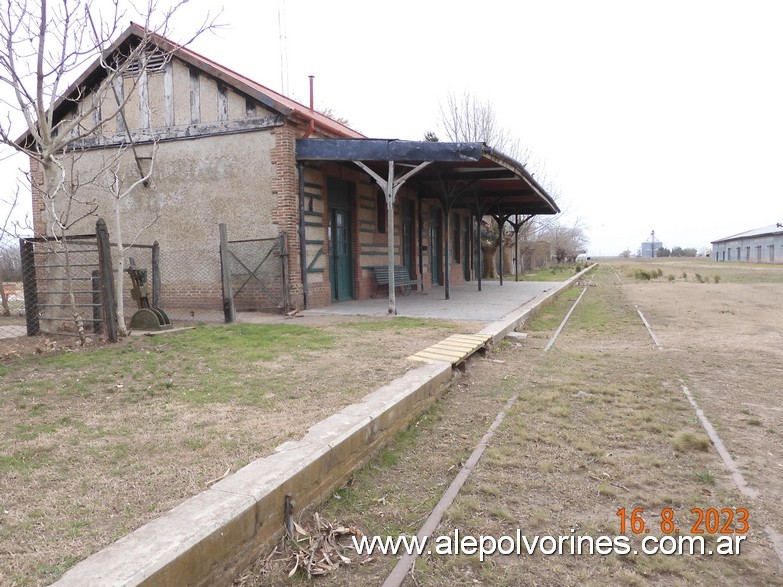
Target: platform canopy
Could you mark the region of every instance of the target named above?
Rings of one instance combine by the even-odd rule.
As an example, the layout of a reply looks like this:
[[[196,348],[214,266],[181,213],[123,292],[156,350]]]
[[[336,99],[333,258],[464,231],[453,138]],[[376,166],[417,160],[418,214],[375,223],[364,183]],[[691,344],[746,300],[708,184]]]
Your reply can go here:
[[[553,198],[543,189],[522,164],[482,143],[458,143],[377,139],[325,139],[309,138],[296,140],[296,159],[302,162],[360,162],[381,176],[386,176],[389,162],[395,162],[400,170],[404,165],[413,167],[430,162],[407,181],[408,185],[422,194],[440,198],[447,194],[451,208],[468,209],[478,215],[491,214],[496,216],[554,214],[561,212]]]
[[[419,194],[419,198],[434,198],[440,201],[445,212],[446,234],[452,234],[451,211],[455,209],[466,209],[478,218],[488,215],[494,216],[500,225],[516,216],[530,217],[541,214],[555,214],[560,211],[554,200],[534,179],[520,163],[482,143],[457,143],[379,139],[320,139],[306,138],[296,140],[296,157],[299,163],[314,162],[353,163],[370,175],[383,190],[387,207],[387,260],[389,279],[389,314],[396,315],[394,276],[394,205],[397,192],[405,183]],[[449,247],[444,248],[444,298],[449,300],[450,280]],[[480,291],[481,283],[479,276],[478,285]],[[304,252],[302,263],[305,268]]]

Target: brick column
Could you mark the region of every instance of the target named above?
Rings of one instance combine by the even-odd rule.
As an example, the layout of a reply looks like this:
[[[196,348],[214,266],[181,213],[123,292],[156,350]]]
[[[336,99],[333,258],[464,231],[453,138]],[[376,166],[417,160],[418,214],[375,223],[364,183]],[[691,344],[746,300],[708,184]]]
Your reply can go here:
[[[272,221],[287,232],[288,242],[288,279],[289,297],[292,308],[303,308],[304,302],[300,261],[300,242],[298,228],[299,215],[298,194],[298,179],[295,155],[295,128],[287,124],[272,131],[275,137],[275,145],[272,152],[272,163],[274,167],[274,176],[271,187],[276,206],[272,211]]]

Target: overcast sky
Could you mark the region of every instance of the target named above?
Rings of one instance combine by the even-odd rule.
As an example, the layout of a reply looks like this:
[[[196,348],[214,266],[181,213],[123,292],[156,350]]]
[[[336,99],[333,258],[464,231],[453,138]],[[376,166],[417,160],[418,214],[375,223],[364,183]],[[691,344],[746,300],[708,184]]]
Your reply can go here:
[[[580,218],[589,235],[591,255],[616,255],[627,247],[634,253],[653,230],[665,246],[708,247],[711,240],[783,220],[781,208],[783,146],[782,1],[658,0],[654,2],[583,0],[446,1],[396,0],[392,2],[320,0],[224,1],[220,20],[226,27],[196,40],[193,49],[259,82],[308,103],[308,75],[315,75],[315,108],[329,108],[366,136],[420,140],[428,129],[439,133],[440,106],[449,94],[471,93],[493,105],[500,122],[534,154],[530,168],[551,183],[567,224]],[[213,0],[191,0],[182,10],[173,38],[185,38],[192,21],[221,5]]]

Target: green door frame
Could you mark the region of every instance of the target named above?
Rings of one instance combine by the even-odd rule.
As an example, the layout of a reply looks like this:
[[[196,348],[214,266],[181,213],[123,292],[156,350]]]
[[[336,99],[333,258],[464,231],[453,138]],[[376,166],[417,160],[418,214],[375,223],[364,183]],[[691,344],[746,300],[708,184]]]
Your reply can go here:
[[[327,226],[329,249],[329,277],[332,301],[342,301],[354,298],[352,239],[351,223],[352,219],[352,204],[354,188],[354,184],[344,180],[329,178],[327,183],[328,203],[328,211]]]

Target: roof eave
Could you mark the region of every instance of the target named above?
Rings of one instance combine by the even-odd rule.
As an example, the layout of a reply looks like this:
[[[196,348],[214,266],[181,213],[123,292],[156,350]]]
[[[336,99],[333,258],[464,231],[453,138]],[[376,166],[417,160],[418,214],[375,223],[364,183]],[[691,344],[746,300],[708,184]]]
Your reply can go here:
[[[545,201],[551,209],[552,215],[562,212],[552,197],[548,193],[533,177],[526,169],[525,166],[516,160],[504,154],[489,146],[484,145],[484,153],[487,158],[499,164],[509,167],[526,182],[537,195]]]
[[[102,68],[102,63],[123,45],[133,38],[141,41],[147,38],[153,44],[160,47],[170,54],[239,90],[245,93],[265,106],[287,117],[293,113],[292,109],[272,99],[265,94],[236,78],[230,78],[208,62],[198,58],[198,56],[181,45],[176,44],[158,34],[148,31],[144,27],[132,22],[129,27],[80,75],[54,103],[53,110],[56,114],[67,101],[72,99],[79,94],[80,90],[90,78],[96,76]],[[30,135],[29,129],[16,139],[16,144],[21,145],[27,141]]]

